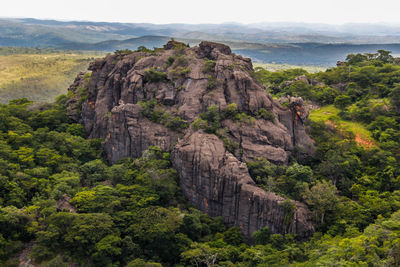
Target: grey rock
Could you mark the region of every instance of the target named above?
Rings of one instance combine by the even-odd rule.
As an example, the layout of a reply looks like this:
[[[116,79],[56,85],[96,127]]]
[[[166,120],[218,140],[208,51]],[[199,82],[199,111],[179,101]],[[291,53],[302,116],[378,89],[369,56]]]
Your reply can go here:
[[[227,225],[240,227],[247,238],[255,231],[267,225],[273,233],[295,233],[302,239],[311,235],[314,229],[310,219],[311,213],[303,203],[293,202],[296,208],[292,218],[285,222],[285,216],[282,204],[285,200],[271,192],[266,192],[255,185],[248,173],[246,162],[251,161],[258,157],[263,157],[277,164],[285,164],[292,153],[299,150],[305,158],[314,151],[313,142],[305,131],[304,123],[308,113],[301,98],[288,98],[288,108],[275,101],[252,76],[253,67],[250,59],[233,54],[228,46],[210,42],[203,42],[197,47],[189,48],[171,41],[163,49],[152,53],[144,52],[136,52],[128,54],[116,54],[94,61],[88,68],[93,72],[87,89],[87,99],[83,102],[81,112],[77,110],[79,98],[78,91],[83,82],[83,75],[79,75],[70,89],[73,96],[69,101],[68,107],[70,116],[73,120],[82,122],[90,138],[104,138],[104,148],[110,163],[125,157],[140,157],[149,146],[158,146],[164,151],[172,151],[172,162],[180,177],[180,182],[185,196],[199,209],[213,216],[223,216]],[[191,127],[178,132],[170,130],[161,124],[155,123],[143,116],[141,107],[137,102],[155,99],[164,105],[165,112],[176,113],[188,123],[194,122],[210,105],[215,105],[221,109],[232,103],[236,103],[239,111],[254,117],[262,107],[275,115],[274,122],[258,118],[253,123],[245,124],[228,119],[221,122],[226,131],[227,139],[239,145],[232,154],[227,151],[217,136],[194,131]],[[166,74],[167,80],[148,81],[144,80],[145,72],[151,68]],[[170,57],[185,59],[182,66],[166,63]],[[215,60],[215,69],[204,71],[204,64],[207,59]],[[176,76],[178,67],[188,68],[189,72]],[[214,88],[208,88],[210,77],[216,82]]]

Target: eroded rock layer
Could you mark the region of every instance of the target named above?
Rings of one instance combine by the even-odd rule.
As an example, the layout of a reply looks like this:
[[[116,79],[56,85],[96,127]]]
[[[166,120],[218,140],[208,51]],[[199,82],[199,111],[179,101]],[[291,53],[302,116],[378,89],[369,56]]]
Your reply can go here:
[[[240,161],[233,155],[225,149],[223,143],[216,136],[199,132],[195,132],[182,140],[173,150],[172,157],[173,167],[180,171],[181,177],[186,177],[180,181],[184,195],[200,210],[214,216],[222,216],[229,226],[238,226],[246,236],[267,225],[272,233],[296,233],[300,238],[304,238],[313,233],[313,227],[310,221],[310,215],[305,205],[298,202],[293,202],[295,209],[293,214],[286,214],[283,203],[285,199],[271,192],[267,192],[256,186],[254,182],[249,175],[246,164]],[[288,221],[287,216],[292,216]]]
[[[294,202],[295,211],[288,217],[283,208],[284,198],[258,188],[249,175],[245,162],[261,157],[277,164],[286,164],[289,156],[294,151],[304,156],[313,152],[313,142],[306,133],[303,123],[308,114],[301,98],[288,98],[287,107],[284,107],[271,97],[253,77],[251,60],[232,53],[229,47],[218,43],[202,42],[198,47],[189,48],[182,44],[171,41],[161,49],[151,52],[117,53],[95,61],[90,65],[91,77],[87,82],[87,91],[83,90],[85,76],[81,74],[70,88],[72,97],[68,109],[71,118],[81,122],[91,138],[104,138],[104,146],[108,159],[113,162],[125,157],[140,157],[149,146],[158,146],[164,151],[172,151],[172,164],[179,174],[184,195],[199,209],[213,216],[223,216],[228,226],[238,226],[248,238],[259,228],[268,226],[272,233],[292,233],[304,238],[311,235],[314,230],[309,210],[302,203]],[[205,133],[202,129],[196,130],[192,127],[176,129],[163,120],[156,119],[143,111],[141,104],[154,98],[165,114],[178,117],[188,125],[194,121],[212,105],[216,105],[221,112],[230,104],[235,103],[239,112],[254,118],[250,123],[243,123],[231,118],[222,119],[220,123],[224,131],[224,142],[217,135]],[[259,115],[261,110],[274,115],[275,119],[267,119]],[[226,142],[237,145],[227,150]],[[86,101],[77,101],[82,95]]]

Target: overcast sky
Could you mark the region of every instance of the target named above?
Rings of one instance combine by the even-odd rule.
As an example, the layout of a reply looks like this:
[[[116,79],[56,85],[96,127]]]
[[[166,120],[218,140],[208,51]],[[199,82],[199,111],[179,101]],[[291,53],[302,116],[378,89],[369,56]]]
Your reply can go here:
[[[338,24],[353,22],[368,22],[372,23],[385,22],[400,24],[400,0],[257,0],[140,0],[14,0],[1,0],[0,11],[0,17],[25,17],[45,19],[102,21],[125,22],[174,23],[211,23],[234,22],[246,23],[267,22],[302,22]]]

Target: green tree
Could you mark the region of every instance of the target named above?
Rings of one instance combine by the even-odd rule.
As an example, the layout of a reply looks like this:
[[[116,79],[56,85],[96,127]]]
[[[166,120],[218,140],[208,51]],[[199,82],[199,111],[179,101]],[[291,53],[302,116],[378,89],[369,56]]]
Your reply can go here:
[[[263,245],[267,244],[269,240],[270,234],[268,226],[266,226],[253,233],[252,237],[253,237],[255,244]]]
[[[400,84],[398,84],[391,90],[390,94],[389,94],[392,105],[393,105],[398,113],[400,113]]]
[[[336,97],[334,101],[334,105],[339,108],[342,109],[346,108],[347,106],[351,104],[351,98],[347,95],[340,95]]]
[[[338,192],[336,187],[330,182],[324,180],[320,181],[317,181],[315,185],[310,188],[307,185],[303,194],[304,200],[314,212],[318,223],[322,225],[325,221],[325,216],[327,212],[331,212],[335,210],[339,199],[337,195]]]

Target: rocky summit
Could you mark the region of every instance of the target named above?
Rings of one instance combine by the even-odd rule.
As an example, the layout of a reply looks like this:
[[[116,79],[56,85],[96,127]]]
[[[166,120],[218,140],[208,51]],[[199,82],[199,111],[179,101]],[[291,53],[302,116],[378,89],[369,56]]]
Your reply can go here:
[[[154,50],[140,49],[136,52],[120,51],[92,63],[89,68],[91,74],[80,74],[69,89],[68,114],[73,120],[81,122],[91,138],[103,138],[105,152],[110,162],[115,162],[125,157],[140,157],[150,146],[157,146],[166,152],[171,152],[171,161],[179,176],[184,196],[197,208],[213,216],[222,216],[228,226],[238,226],[248,238],[253,232],[267,225],[271,233],[295,234],[300,238],[308,238],[314,231],[310,212],[303,203],[286,200],[282,197],[259,188],[250,176],[246,163],[262,157],[275,164],[286,164],[290,155],[305,157],[313,152],[313,142],[306,133],[304,123],[308,115],[301,98],[288,97],[283,104],[273,99],[255,79],[251,60],[232,53],[227,45],[203,41],[198,47],[190,48],[182,43],[170,41],[163,48]],[[286,207],[289,201],[294,208],[289,211]]]

